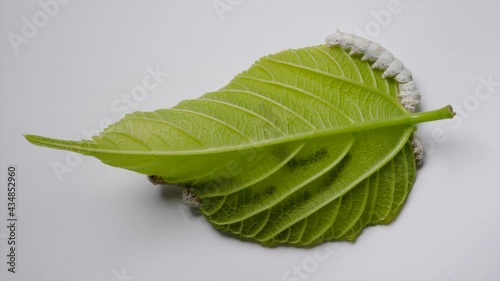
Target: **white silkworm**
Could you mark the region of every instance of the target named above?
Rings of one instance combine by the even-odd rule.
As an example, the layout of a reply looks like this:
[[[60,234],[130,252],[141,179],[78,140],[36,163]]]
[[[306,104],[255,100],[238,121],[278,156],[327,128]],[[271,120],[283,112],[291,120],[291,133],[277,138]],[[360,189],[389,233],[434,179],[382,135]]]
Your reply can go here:
[[[191,191],[189,187],[183,187],[182,190],[182,202],[187,206],[193,208],[199,208],[201,203],[200,204],[200,199],[192,192]]]
[[[199,198],[197,197],[195,193],[191,192],[190,187],[184,186],[182,188],[182,202],[187,206],[193,208],[199,208],[201,203]],[[147,177],[150,182],[155,185],[157,185],[168,184],[162,178],[162,177],[155,175],[148,175]]]
[[[382,78],[394,78],[398,84],[399,92],[398,97],[402,105],[410,112],[414,112],[418,110],[420,103],[420,94],[409,70],[405,67],[401,61],[394,57],[394,55],[379,44],[353,34],[338,31],[326,38],[326,42],[327,46],[339,46],[345,50],[349,51],[349,55],[362,55],[361,59],[372,63],[372,68],[383,70]],[[423,162],[424,152],[423,145],[419,139],[413,136],[411,143],[413,147],[415,159],[417,167],[421,166]]]
[[[423,163],[424,153],[424,147],[422,143],[418,138],[414,136],[411,141],[412,147],[413,145],[413,150],[415,157],[416,166],[419,167],[421,167]]]
[[[326,38],[326,42],[327,46],[339,46],[344,49],[349,51],[349,55],[362,55],[362,60],[364,60],[372,63],[372,68],[376,69],[380,69],[384,71],[382,77],[384,78],[394,78],[397,82],[399,86],[399,92],[398,97],[402,105],[410,112],[415,112],[418,110],[420,103],[420,94],[414,82],[410,71],[405,67],[401,61],[394,57],[394,55],[379,44],[353,34],[338,31]]]

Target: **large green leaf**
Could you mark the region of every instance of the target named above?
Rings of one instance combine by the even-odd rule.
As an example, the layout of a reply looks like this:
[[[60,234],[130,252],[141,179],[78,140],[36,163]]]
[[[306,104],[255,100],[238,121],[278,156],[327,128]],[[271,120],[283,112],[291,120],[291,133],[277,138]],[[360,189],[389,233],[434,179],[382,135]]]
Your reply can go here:
[[[208,93],[197,99],[183,101],[173,108],[147,112],[137,112],[128,115],[89,141],[65,141],[30,135],[25,136],[32,143],[53,148],[69,150],[96,157],[107,164],[149,175],[159,175],[165,182],[190,186],[201,202],[200,210],[210,223],[222,231],[267,245],[288,244],[300,246],[311,246],[327,240],[352,240],[368,225],[390,222],[394,219],[406,199],[415,178],[415,161],[410,139],[417,123],[453,117],[450,107],[423,113],[409,113],[397,102],[398,84],[392,79],[382,79],[382,71],[371,69],[370,64],[357,57],[352,57],[339,47],[316,46],[295,50],[288,50],[262,58],[220,90]]]

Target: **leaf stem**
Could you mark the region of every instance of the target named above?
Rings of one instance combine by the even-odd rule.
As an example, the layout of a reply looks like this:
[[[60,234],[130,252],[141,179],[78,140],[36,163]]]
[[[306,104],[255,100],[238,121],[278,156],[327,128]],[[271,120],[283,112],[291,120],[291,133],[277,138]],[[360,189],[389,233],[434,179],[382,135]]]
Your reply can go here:
[[[452,118],[456,115],[454,111],[453,113],[453,108],[449,105],[439,109],[431,111],[415,113],[410,114],[410,118],[411,118],[413,124],[415,124],[425,122],[433,121],[445,119],[450,119]]]
[[[310,134],[307,138],[313,138],[337,134],[359,132],[386,127],[393,126],[406,125],[413,126],[419,123],[434,121],[445,119],[451,119],[455,114],[451,106],[449,105],[436,110],[424,112],[406,114],[400,117],[396,117],[392,119],[368,121],[369,122],[354,123],[344,127],[337,127],[318,130]],[[293,135],[292,137],[289,139],[293,139]]]

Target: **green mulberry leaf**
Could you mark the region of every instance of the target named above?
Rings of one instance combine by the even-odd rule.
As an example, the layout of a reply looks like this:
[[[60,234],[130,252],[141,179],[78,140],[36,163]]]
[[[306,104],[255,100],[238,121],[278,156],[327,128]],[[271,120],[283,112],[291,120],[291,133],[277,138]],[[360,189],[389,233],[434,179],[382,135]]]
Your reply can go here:
[[[91,140],[75,141],[58,140],[26,134],[28,140],[37,145],[72,151],[96,157],[106,164],[161,178],[165,182],[189,187],[201,203],[200,211],[213,226],[224,232],[269,246],[284,244],[299,246],[312,246],[325,241],[355,239],[366,226],[391,222],[396,217],[407,197],[415,178],[416,167],[411,138],[417,123],[453,117],[451,107],[423,113],[409,113],[398,101],[398,83],[392,78],[384,79],[382,70],[376,70],[359,56],[350,56],[342,47],[321,45],[294,50],[288,50],[262,58],[220,90],[208,93],[197,99],[183,101],[172,108],[148,112],[136,112],[128,115]]]

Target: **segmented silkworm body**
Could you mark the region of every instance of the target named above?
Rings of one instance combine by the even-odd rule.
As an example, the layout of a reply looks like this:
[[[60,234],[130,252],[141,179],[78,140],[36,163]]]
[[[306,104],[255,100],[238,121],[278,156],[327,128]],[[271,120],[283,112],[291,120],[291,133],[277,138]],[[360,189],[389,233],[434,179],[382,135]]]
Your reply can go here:
[[[182,190],[182,202],[189,207],[194,208],[199,208],[201,203],[199,198],[192,192],[191,192],[189,187],[183,187]]]
[[[399,83],[399,93],[398,97],[400,100],[402,105],[410,112],[415,112],[418,110],[420,102],[420,94],[413,80],[411,72],[405,67],[401,61],[394,57],[392,53],[384,48],[379,44],[353,34],[337,31],[337,32],[327,37],[326,42],[327,46],[339,46],[348,51],[350,55],[362,55],[362,60],[364,60],[372,63],[372,68],[383,70],[382,78],[393,78]]]
[[[399,86],[399,92],[398,97],[402,105],[410,112],[416,112],[419,108],[421,96],[413,79],[411,73],[404,65],[401,61],[394,57],[392,53],[384,48],[379,44],[353,34],[338,31],[326,38],[326,42],[327,46],[338,46],[349,52],[349,55],[362,55],[362,60],[372,63],[371,68],[383,70],[382,78],[394,78]],[[421,166],[423,161],[424,152],[422,144],[418,138],[414,137],[411,142],[413,146],[417,166]]]
[[[417,167],[421,167],[423,163],[424,153],[424,147],[422,143],[418,138],[414,136],[411,141],[411,143],[413,147],[415,158],[416,165]]]

